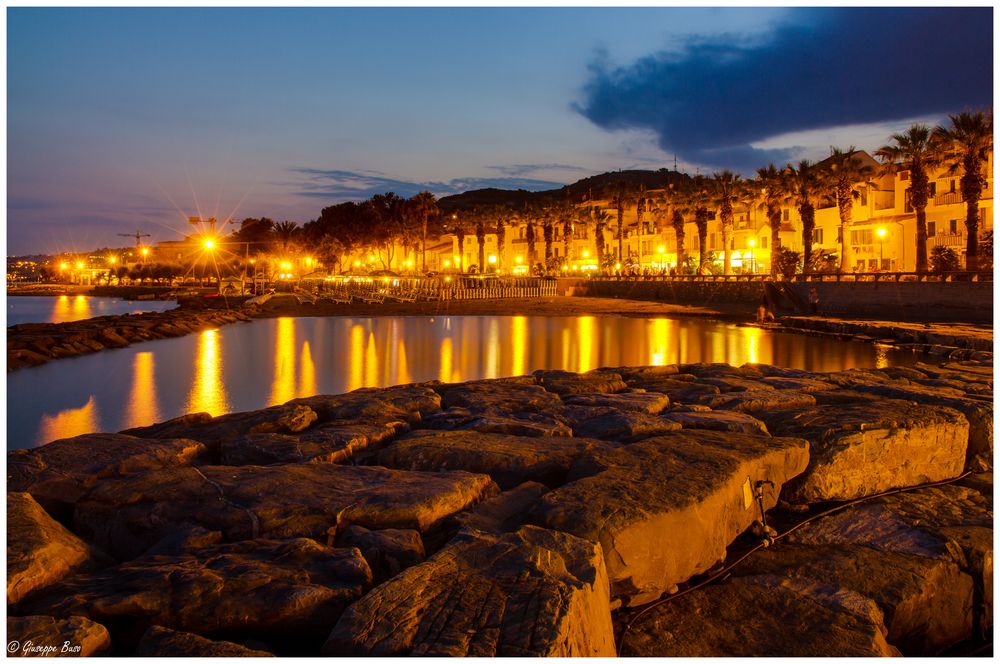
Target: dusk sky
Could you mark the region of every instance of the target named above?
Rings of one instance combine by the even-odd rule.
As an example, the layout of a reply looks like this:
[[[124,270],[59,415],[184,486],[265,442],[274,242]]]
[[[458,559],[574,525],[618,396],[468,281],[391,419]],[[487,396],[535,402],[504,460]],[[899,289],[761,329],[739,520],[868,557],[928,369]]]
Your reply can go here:
[[[483,187],[549,189],[607,170],[666,167],[704,173],[727,166],[749,175],[759,165],[826,156],[831,145],[873,150],[916,120],[937,125],[950,113],[992,105],[993,8],[952,9],[767,8],[511,9],[308,8],[7,9],[8,118],[7,255],[129,245],[115,234],[140,230],[159,240],[178,239],[188,230],[187,216],[258,217],[308,222],[326,205],[392,190],[405,197],[426,189],[440,196]]]

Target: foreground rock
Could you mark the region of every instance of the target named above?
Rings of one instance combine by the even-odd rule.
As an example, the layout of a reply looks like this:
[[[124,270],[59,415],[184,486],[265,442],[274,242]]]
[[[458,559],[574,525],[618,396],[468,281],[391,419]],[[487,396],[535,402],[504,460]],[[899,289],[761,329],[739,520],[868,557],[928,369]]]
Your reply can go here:
[[[131,475],[102,481],[76,506],[74,530],[122,560],[131,559],[182,527],[193,525],[222,532],[226,541],[266,538],[312,537],[322,541],[339,528],[355,524],[371,529],[396,528],[426,531],[441,520],[496,492],[496,487],[487,476],[463,472],[428,473],[328,464],[300,464],[272,466],[178,468]]]
[[[7,492],[7,605],[15,604],[32,593],[52,585],[73,572],[96,568],[111,563],[104,556],[95,552],[86,544],[51,518],[28,493]]]
[[[148,629],[137,646],[135,655],[139,657],[263,657],[274,656],[269,652],[251,649],[238,644],[226,641],[213,641],[188,632],[180,632],[155,626]]]
[[[7,454],[7,490],[28,492],[51,513],[61,516],[70,508],[99,480],[145,470],[152,470],[190,465],[206,459],[207,450],[203,444],[184,438],[151,441],[120,434],[97,433],[59,440],[35,449],[17,449]]]
[[[72,616],[65,619],[57,619],[50,616],[27,616],[21,617],[7,616],[7,657],[35,657],[50,656],[73,657],[107,656],[111,654],[112,646],[110,635],[105,627],[82,616]]]
[[[552,487],[564,484],[573,461],[590,456],[599,451],[610,451],[614,446],[600,441],[570,437],[527,437],[471,432],[447,432],[417,431],[400,438],[391,445],[379,451],[375,458],[377,464],[395,468],[431,471],[460,470],[488,474],[501,489],[509,489],[528,481],[540,482]]]
[[[882,657],[898,656],[899,652],[887,642],[882,613],[874,601],[852,592],[769,575],[740,577],[689,593],[655,609],[629,630],[624,641],[622,654],[626,656],[685,657]]]
[[[802,437],[810,441],[810,459],[807,471],[784,488],[784,495],[788,501],[808,503],[835,500],[847,500],[888,490],[956,477],[963,470],[968,436],[968,423],[961,414],[950,408],[922,406],[903,401],[883,399],[877,402],[843,404],[767,414],[763,417],[773,435]]]
[[[352,422],[328,424],[317,427],[298,435],[274,433],[253,433],[222,440],[219,448],[221,464],[226,465],[265,465],[277,463],[345,463],[361,451],[389,440],[409,427],[404,421],[395,420],[374,424]]]
[[[611,656],[615,654],[606,576],[599,546],[565,534],[529,526],[503,536],[465,530],[443,550],[369,593],[345,612],[325,643],[323,653],[329,656],[402,656],[442,657]]]
[[[85,614],[109,627],[125,643],[133,644],[153,625],[204,635],[217,633],[238,634],[245,638],[314,641],[322,638],[347,606],[361,597],[372,581],[370,570],[357,549],[332,549],[307,538],[279,541],[261,540],[211,547],[178,556],[146,556],[98,573],[75,576],[32,600],[27,609],[60,617]]]
[[[606,454],[596,455],[589,466],[582,464],[578,472],[589,475],[543,495],[529,517],[533,522],[582,537],[602,546],[614,596],[631,605],[646,603],[726,557],[726,547],[760,515],[752,498],[753,484],[760,479],[774,482],[774,492],[764,492],[764,509],[775,506],[781,485],[805,470],[809,457],[808,443],[803,439],[754,436],[743,434],[681,430],[638,442]]]

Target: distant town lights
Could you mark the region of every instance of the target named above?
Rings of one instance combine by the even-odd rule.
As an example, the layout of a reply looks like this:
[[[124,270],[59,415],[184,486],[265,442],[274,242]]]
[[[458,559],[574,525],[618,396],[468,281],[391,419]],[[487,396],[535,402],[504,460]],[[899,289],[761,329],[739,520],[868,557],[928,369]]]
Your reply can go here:
[[[81,262],[77,262],[76,265],[77,269],[82,269],[84,266],[85,265]]]
[[[149,253],[149,248],[147,247],[143,247],[141,250],[141,252],[143,256],[147,256]]]

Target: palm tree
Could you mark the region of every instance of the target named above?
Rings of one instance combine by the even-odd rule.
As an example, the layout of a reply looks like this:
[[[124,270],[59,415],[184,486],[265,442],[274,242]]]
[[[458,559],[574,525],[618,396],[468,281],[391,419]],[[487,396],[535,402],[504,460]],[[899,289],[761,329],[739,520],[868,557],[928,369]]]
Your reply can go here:
[[[931,139],[931,130],[924,124],[914,124],[906,132],[893,134],[889,139],[894,142],[878,149],[875,154],[885,165],[884,172],[893,173],[898,170],[910,170],[909,198],[916,215],[916,272],[925,273],[928,269],[926,208],[930,195],[929,172],[940,164],[941,152]]]
[[[506,211],[504,208],[499,208],[495,211],[496,219],[496,231],[498,255],[498,270],[502,270],[505,265],[505,255],[506,233],[507,226]]]
[[[757,168],[757,183],[762,187],[762,202],[765,209],[771,231],[770,248],[772,258],[770,268],[771,277],[775,278],[778,272],[775,258],[780,247],[780,229],[782,212],[781,204],[786,195],[784,185],[783,173],[773,163],[764,168]]]
[[[944,152],[944,160],[950,163],[949,172],[956,173],[960,167],[963,173],[960,182],[962,198],[966,205],[966,229],[967,233],[966,256],[966,271],[977,271],[979,267],[979,199],[987,183],[983,168],[993,147],[993,120],[991,110],[988,114],[983,112],[970,113],[966,112],[949,116],[951,128],[938,126],[933,133],[933,138]]]
[[[646,192],[646,188],[644,184],[640,184],[637,193],[635,202],[636,206],[637,225],[640,234],[644,234],[643,223],[643,219],[644,215],[647,210],[649,202]]]
[[[295,222],[289,221],[282,221],[282,222],[274,224],[272,232],[280,248],[282,256],[287,254],[288,248],[292,241],[296,236],[298,232],[298,226]]]
[[[571,259],[571,249],[574,232],[574,219],[576,211],[573,205],[567,200],[557,207],[559,216],[563,223],[562,230],[562,239],[564,247],[564,254],[567,261]]]
[[[740,176],[728,170],[724,170],[713,175],[714,202],[719,207],[719,211],[724,249],[724,268],[723,273],[727,275],[731,273],[731,253],[732,235],[734,223],[733,214],[733,202],[742,195],[743,184]]]
[[[830,156],[825,162],[822,177],[828,187],[832,189],[832,198],[838,207],[841,226],[841,254],[839,270],[842,274],[848,269],[849,250],[851,248],[850,233],[853,200],[860,197],[858,186],[867,186],[869,178],[873,172],[871,167],[863,163],[857,150],[852,146],[846,150],[832,147]]]
[[[699,244],[699,273],[704,274],[708,271],[707,262],[708,255],[707,243],[709,212],[708,207],[710,199],[709,183],[704,176],[696,175],[687,192],[687,199],[694,212],[694,219],[698,234]]]
[[[552,246],[554,239],[554,224],[557,214],[554,209],[549,208],[542,211],[542,219],[544,246],[544,264],[547,270],[549,266],[552,255]]]
[[[534,268],[535,262],[535,245],[536,237],[533,218],[530,215],[527,220],[526,234],[525,235],[527,241],[528,251],[528,256],[529,274],[531,274]]]
[[[783,171],[785,193],[790,196],[796,206],[802,221],[803,271],[809,272],[812,258],[812,248],[815,225],[815,209],[822,183],[819,178],[818,165],[803,159],[796,168],[789,163]]]
[[[594,220],[595,228],[595,245],[597,261],[598,266],[603,270],[605,250],[605,236],[604,238],[605,227],[610,218],[610,214],[606,211],[596,206],[592,207],[592,216]]]
[[[425,191],[417,194],[410,199],[412,208],[412,212],[416,220],[420,223],[421,229],[421,271],[426,273],[426,242],[428,234],[429,221],[439,216],[440,211],[436,203],[435,197],[432,193]]]
[[[475,233],[478,245],[478,270],[480,274],[484,274],[486,270],[485,260],[486,220],[486,211],[481,209],[476,211],[476,216]]]
[[[624,261],[623,248],[624,226],[624,211],[635,202],[636,197],[626,182],[623,180],[618,182],[615,189],[616,193],[612,200],[614,206],[617,214],[617,230],[616,234],[618,242],[618,261]]]

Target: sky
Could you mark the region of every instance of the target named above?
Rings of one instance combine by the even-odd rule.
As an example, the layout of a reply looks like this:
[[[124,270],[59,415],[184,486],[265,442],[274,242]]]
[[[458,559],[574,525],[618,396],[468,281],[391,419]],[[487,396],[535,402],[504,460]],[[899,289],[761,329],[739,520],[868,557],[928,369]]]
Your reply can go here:
[[[183,237],[190,215],[238,220],[260,216],[306,223],[326,206],[390,191],[407,197],[426,189],[440,196],[483,187],[550,189],[599,173],[622,169],[675,167],[693,174],[728,168],[751,175],[757,166],[826,155],[831,145],[874,150],[913,122],[942,123],[949,113],[992,107],[993,8],[973,8],[525,8],[7,8],[7,254],[52,253],[130,244],[118,233],[150,233],[152,242]]]

